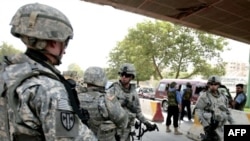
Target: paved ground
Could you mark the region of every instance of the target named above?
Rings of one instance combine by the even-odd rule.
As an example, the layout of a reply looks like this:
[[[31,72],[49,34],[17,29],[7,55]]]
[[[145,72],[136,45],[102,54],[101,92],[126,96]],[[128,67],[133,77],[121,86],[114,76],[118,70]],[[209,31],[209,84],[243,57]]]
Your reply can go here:
[[[184,121],[180,124],[180,128],[179,128],[182,133],[183,131],[183,135],[174,135],[174,133],[173,132],[169,133],[166,133],[166,129],[165,120],[164,122],[160,123],[156,123],[159,129],[159,131],[147,132],[144,135],[140,140],[143,141],[192,141],[192,140],[186,137],[187,132],[193,123],[191,120],[191,122],[184,118]],[[163,112],[164,118],[166,121],[166,118],[167,114]],[[174,130],[173,126],[172,128],[171,126],[172,131]],[[139,139],[134,139],[134,141],[136,141]]]

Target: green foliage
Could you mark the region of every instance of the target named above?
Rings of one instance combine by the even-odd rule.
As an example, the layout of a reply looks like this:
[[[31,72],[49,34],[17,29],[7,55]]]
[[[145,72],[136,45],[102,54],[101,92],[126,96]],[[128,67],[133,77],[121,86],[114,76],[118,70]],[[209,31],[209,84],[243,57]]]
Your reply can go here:
[[[11,45],[9,45],[5,42],[3,42],[1,46],[0,44],[0,62],[4,61],[3,60],[3,56],[14,55],[14,54],[21,53],[21,51],[17,49],[16,49]]]
[[[250,112],[250,108],[244,108],[245,113],[246,112]]]
[[[74,63],[70,64],[68,67],[68,71],[76,71],[79,77],[82,78],[83,78],[84,71],[82,70],[80,66]]]
[[[118,68],[123,62],[133,63],[137,70],[137,80],[143,81],[148,79],[152,76],[157,79],[161,79],[166,76],[169,76],[175,78],[189,78],[195,75],[201,75],[206,77],[212,74],[222,75],[225,74],[225,64],[219,54],[224,51],[224,47],[227,43],[224,38],[213,35],[182,26],[176,25],[166,22],[156,20],[154,21],[146,21],[137,24],[135,28],[129,29],[128,33],[122,41],[118,42],[116,47],[109,53],[109,68],[108,75],[113,78],[117,75]]]

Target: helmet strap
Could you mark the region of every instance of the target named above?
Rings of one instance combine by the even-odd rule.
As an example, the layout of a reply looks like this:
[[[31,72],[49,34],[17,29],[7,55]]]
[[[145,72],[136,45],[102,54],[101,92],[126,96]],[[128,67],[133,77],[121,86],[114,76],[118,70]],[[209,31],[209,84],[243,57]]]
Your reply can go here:
[[[51,53],[46,50],[41,50],[42,53],[47,54],[51,56],[58,61],[56,62],[58,63],[52,65],[60,65],[61,64],[61,60],[62,56],[61,58],[61,52],[60,55],[55,55]]]

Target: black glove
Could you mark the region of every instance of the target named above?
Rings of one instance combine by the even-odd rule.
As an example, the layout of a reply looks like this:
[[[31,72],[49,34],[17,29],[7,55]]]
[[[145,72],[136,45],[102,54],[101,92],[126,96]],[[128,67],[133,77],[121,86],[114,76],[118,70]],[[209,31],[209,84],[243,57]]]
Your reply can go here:
[[[214,120],[212,117],[210,125],[212,130],[214,130],[218,127],[219,123],[219,121],[218,120]]]
[[[151,123],[147,121],[147,122],[144,123],[148,130],[151,131],[155,130],[156,126],[155,124],[151,124]]]
[[[204,127],[205,135],[202,135],[202,141],[218,141],[219,140],[219,136],[216,132],[214,128],[209,125],[209,126]]]
[[[216,128],[210,125],[209,125],[205,127],[204,126],[204,131],[207,133],[211,133],[215,131]]]
[[[212,130],[211,126],[209,125],[205,127],[204,126],[204,131],[207,133],[211,132]]]

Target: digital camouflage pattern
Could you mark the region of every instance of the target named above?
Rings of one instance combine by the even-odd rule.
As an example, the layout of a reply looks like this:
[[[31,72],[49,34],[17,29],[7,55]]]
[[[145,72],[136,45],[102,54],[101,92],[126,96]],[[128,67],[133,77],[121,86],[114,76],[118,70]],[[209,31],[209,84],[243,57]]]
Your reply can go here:
[[[45,141],[97,141],[97,140],[92,131],[87,128],[80,120],[72,109],[68,93],[63,83],[58,79],[60,72],[55,67],[48,64],[48,68],[33,60],[25,54],[18,54],[8,57],[6,57],[4,62],[1,63],[0,78],[0,110],[1,119],[0,122],[0,136],[1,140],[16,141]],[[34,47],[45,47],[47,42],[41,40],[51,40],[64,42],[73,37],[73,30],[69,21],[63,13],[52,7],[45,5],[35,3],[25,5],[19,8],[12,19],[10,25],[12,25],[11,32],[15,37],[20,37],[25,44]],[[42,75],[33,76],[28,78],[26,76],[36,72],[47,72]],[[31,36],[33,40],[39,40],[42,42],[31,41],[27,42],[22,39],[27,38],[31,39]],[[39,43],[45,43],[45,45],[36,45]],[[6,108],[9,110],[1,110]]]
[[[62,74],[66,80],[69,79],[71,79],[75,81],[76,85],[75,90],[76,88],[77,93],[82,93],[86,91],[86,89],[82,78],[78,75],[77,71],[63,71],[63,74]]]
[[[10,25],[12,25],[11,32],[15,37],[26,36],[33,37],[38,39],[49,40],[59,41],[63,42],[69,39],[73,38],[73,29],[67,17],[60,11],[52,7],[45,5],[37,3],[31,3],[33,4],[28,4],[21,7],[18,10],[15,14],[11,21]]]
[[[208,83],[221,83],[221,81],[219,77],[220,76],[213,75],[208,78]]]
[[[224,95],[219,93],[219,91],[217,91],[217,95],[212,95],[210,91],[208,90],[209,91],[205,92],[201,95],[200,95],[196,104],[197,111],[198,117],[203,127],[207,127],[207,126],[211,125],[211,117],[214,120],[218,121],[218,126],[217,128],[219,132],[223,132],[223,127],[228,121],[231,125],[233,123],[233,119],[229,110],[228,109],[228,99]],[[218,133],[219,135],[222,133]]]
[[[134,87],[130,87],[130,89],[125,89],[119,81],[118,82],[114,82],[112,87],[111,88],[107,90],[107,95],[114,96],[116,96],[123,108],[123,109],[127,111],[129,116],[129,120],[128,127],[123,131],[118,130],[118,132],[121,136],[121,140],[124,141],[126,140],[127,141],[129,140],[129,134],[131,130],[132,126],[134,126],[134,123],[135,117],[143,123],[147,122],[146,118],[143,116],[140,105],[139,98]]]
[[[107,82],[107,78],[104,72],[104,70],[98,67],[91,67],[87,68],[84,74],[84,83],[86,83],[91,84],[96,86],[105,87],[105,86]]]
[[[110,97],[104,93],[99,92],[97,87],[93,88],[87,88],[87,92],[78,94],[79,99],[81,108],[87,109],[90,115],[90,118],[88,122],[89,127],[94,133],[97,137],[99,141],[115,141],[115,137],[116,129],[120,129],[122,130],[126,127],[127,127],[128,120],[128,116],[126,112],[124,111],[116,97]]]
[[[212,95],[210,91],[207,91],[207,92],[201,95],[198,100],[196,104],[197,109],[199,109],[199,117],[201,122],[203,126],[208,126],[210,123],[210,118],[208,117],[212,117],[212,115],[211,111],[215,112],[214,113],[215,120],[221,121],[220,122],[219,126],[223,126],[227,121],[232,122],[233,122],[230,111],[228,109],[228,99],[222,94],[220,94],[216,96]]]
[[[136,77],[136,71],[134,65],[129,63],[125,63],[121,65],[119,70],[118,74],[124,73],[131,74],[135,77]]]
[[[88,84],[92,84],[96,86],[87,87],[87,92],[78,94],[79,99],[81,108],[88,110],[90,117],[88,121],[89,128],[94,132],[97,137],[99,141],[115,141],[115,137],[116,129],[124,130],[127,126],[128,121],[128,117],[127,113],[121,106],[119,102],[115,96],[105,94],[104,90],[107,79],[105,73],[103,69],[99,67],[90,67],[85,71],[84,78],[84,82]]]
[[[10,130],[10,135],[25,135],[36,137],[36,141],[44,134],[46,141],[53,141],[95,141],[96,139],[92,131],[82,124],[77,115],[73,114],[73,112],[67,92],[63,84],[59,81],[46,76],[41,75],[37,77],[33,77],[24,81],[16,90],[16,94],[14,98],[14,106],[8,103],[9,110],[8,110]],[[26,74],[31,73],[32,69],[37,69],[45,71],[54,75],[52,72],[38,63],[30,59],[24,54],[21,54],[8,58],[8,64],[3,63],[1,67],[1,71],[0,75],[1,81],[0,88],[4,88],[8,89],[21,77]],[[9,97],[4,89],[0,89],[1,98],[3,99],[5,95],[9,99],[12,97]],[[5,137],[4,132],[0,132],[1,139]],[[4,126],[1,126],[1,131],[5,131]],[[6,115],[7,113],[4,114],[2,110],[0,115]],[[1,125],[8,124],[6,123],[1,123]],[[67,120],[67,117],[70,117],[70,120]],[[14,138],[11,136],[11,141]]]

